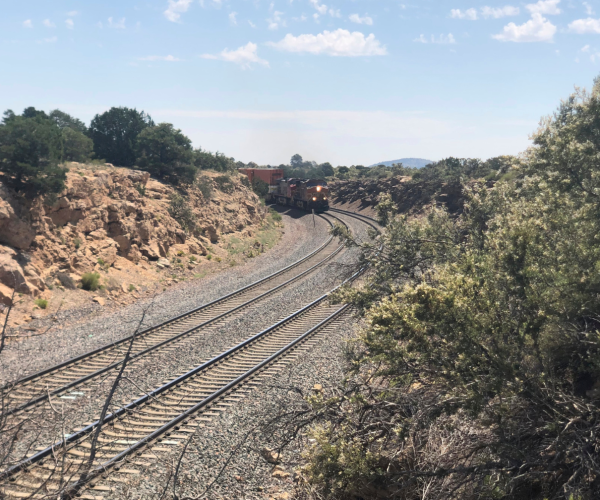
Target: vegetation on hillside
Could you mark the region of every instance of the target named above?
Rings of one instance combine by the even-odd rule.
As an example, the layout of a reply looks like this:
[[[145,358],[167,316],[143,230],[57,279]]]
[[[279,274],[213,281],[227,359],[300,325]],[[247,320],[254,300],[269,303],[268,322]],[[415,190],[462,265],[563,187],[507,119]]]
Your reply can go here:
[[[319,498],[536,499],[591,499],[600,496],[600,472],[597,461],[600,446],[600,163],[600,83],[589,93],[579,91],[561,104],[534,135],[534,145],[503,173],[504,161],[488,164],[449,161],[424,170],[423,178],[459,183],[462,174],[480,178],[493,174],[496,181],[491,188],[484,182],[464,184],[465,207],[461,214],[453,218],[440,208],[432,208],[426,218],[412,219],[396,214],[392,200],[384,195],[378,209],[385,232],[372,244],[357,243],[339,227],[336,234],[362,249],[362,263],[372,264],[365,284],[343,290],[335,298],[351,302],[366,322],[358,337],[348,345],[348,379],[329,400],[317,395],[310,398],[311,412],[300,415],[314,442],[307,451],[305,475],[313,495]]]

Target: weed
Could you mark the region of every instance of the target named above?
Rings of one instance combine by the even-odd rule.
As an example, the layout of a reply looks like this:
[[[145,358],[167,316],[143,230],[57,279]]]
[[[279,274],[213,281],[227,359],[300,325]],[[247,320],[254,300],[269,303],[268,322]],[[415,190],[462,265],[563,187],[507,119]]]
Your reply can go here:
[[[192,256],[189,257],[189,262],[192,263],[196,262],[197,260],[197,258],[196,257],[192,255]]]
[[[221,262],[222,261],[221,257],[217,257],[219,256],[215,257],[215,261],[217,262]]]
[[[202,195],[205,200],[209,200],[212,195],[212,182],[209,177],[205,176],[200,176],[196,182],[196,186],[197,186]]]
[[[182,251],[180,249],[177,253],[177,256],[181,256],[180,257],[185,255],[186,254]]]
[[[97,263],[101,266],[105,266],[106,262],[101,258],[100,257],[97,261]]]
[[[36,299],[35,302],[36,306],[37,306],[41,309],[46,309],[48,305],[48,301],[45,299]]]
[[[146,187],[141,184],[136,184],[135,189],[136,187],[136,189],[140,195],[140,196],[145,197],[146,195]]]
[[[75,249],[79,249],[81,245],[82,242],[80,238],[78,238],[78,237],[74,239],[73,242]]]
[[[127,291],[132,292],[136,290],[136,287],[132,284],[130,284]]]
[[[195,229],[196,223],[196,219],[190,206],[187,198],[175,192],[171,197],[171,198],[168,210],[170,215],[175,219],[186,232],[191,232]]]
[[[212,254],[209,253],[206,257],[209,261],[210,260],[212,259]]]
[[[96,291],[99,287],[100,274],[92,272],[88,272],[83,274],[81,279],[82,289],[89,291]]]
[[[221,191],[225,193],[229,194],[233,193],[235,187],[229,175],[221,175],[214,178],[214,182],[217,184],[217,188]]]
[[[273,221],[277,222],[281,222],[282,220],[282,216],[278,212],[271,208],[270,210],[270,214]]]

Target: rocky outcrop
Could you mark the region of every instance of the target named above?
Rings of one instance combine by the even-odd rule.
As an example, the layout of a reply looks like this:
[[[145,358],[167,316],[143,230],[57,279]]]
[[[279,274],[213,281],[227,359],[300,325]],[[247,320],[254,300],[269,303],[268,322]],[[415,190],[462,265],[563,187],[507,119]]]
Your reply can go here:
[[[183,195],[187,208],[192,214],[193,228],[186,231],[170,210],[171,200],[175,192],[173,187],[153,179],[145,172],[108,166],[98,168],[74,163],[69,165],[65,190],[52,206],[45,206],[41,200],[26,200],[18,196],[0,183],[0,303],[9,304],[12,291],[36,297],[46,290],[46,282],[54,282],[57,275],[75,277],[101,267],[110,269],[120,257],[136,263],[167,258],[172,251],[206,256],[208,243],[218,243],[223,234],[243,231],[250,226],[260,224],[267,213],[257,196],[243,184],[237,174],[230,178],[231,187],[226,194],[218,190],[218,184],[211,181],[219,174],[204,172],[205,182],[213,182],[211,198],[206,200],[197,188],[189,187],[178,195]]]

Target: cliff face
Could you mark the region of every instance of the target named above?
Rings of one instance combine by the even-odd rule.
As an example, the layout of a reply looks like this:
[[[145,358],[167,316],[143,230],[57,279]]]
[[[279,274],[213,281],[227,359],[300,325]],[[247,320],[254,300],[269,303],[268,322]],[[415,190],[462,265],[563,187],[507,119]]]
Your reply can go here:
[[[258,197],[235,175],[226,180],[227,192],[221,191],[223,177],[211,172],[204,173],[203,182],[213,191],[206,199],[196,186],[183,193],[187,201],[188,217],[194,227],[194,231],[184,231],[182,224],[172,216],[171,201],[175,191],[173,187],[149,178],[149,173],[110,166],[96,167],[72,163],[67,177],[66,188],[53,206],[45,206],[41,200],[24,200],[0,183],[0,301],[8,306],[13,291],[33,297],[47,296],[57,276],[68,276],[76,283],[82,273],[139,264],[146,269],[152,261],[164,261],[173,255],[206,255],[208,244],[218,245],[222,235],[232,233],[251,234],[253,226],[259,225],[267,214]]]

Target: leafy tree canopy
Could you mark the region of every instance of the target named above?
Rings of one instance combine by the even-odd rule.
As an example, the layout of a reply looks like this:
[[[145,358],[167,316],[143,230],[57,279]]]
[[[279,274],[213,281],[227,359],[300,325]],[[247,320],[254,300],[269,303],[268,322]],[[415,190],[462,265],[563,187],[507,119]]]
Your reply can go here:
[[[213,153],[198,148],[194,153],[194,163],[197,168],[201,170],[211,170],[219,172],[229,172],[234,170],[238,167],[233,158],[230,158],[219,152],[213,154]]]
[[[83,134],[88,134],[88,129],[84,122],[58,109],[52,110],[49,115],[49,118],[55,122],[60,129],[70,128]]]
[[[66,127],[62,129],[63,147],[63,160],[68,161],[85,162],[89,160],[93,153],[93,141],[81,132],[70,127]]]
[[[62,157],[62,137],[60,129],[52,122],[39,113],[31,113],[29,118],[8,113],[3,123],[0,127],[0,172],[4,173],[2,180],[17,191],[31,197],[60,193],[63,189],[66,176],[66,169],[60,168],[58,164]]]
[[[95,116],[90,125],[89,134],[94,143],[94,152],[97,158],[101,158],[110,163],[120,166],[130,167],[134,166],[136,160],[137,140],[138,135],[146,128],[154,125],[151,117],[144,112],[124,107],[113,107],[109,111]]]
[[[137,155],[136,163],[138,167],[149,172],[158,178],[165,179],[174,184],[181,182],[192,183],[197,169],[194,165],[194,153],[190,139],[183,134],[180,129],[175,129],[172,124],[162,123],[155,126],[146,127],[138,136],[136,149]]]

